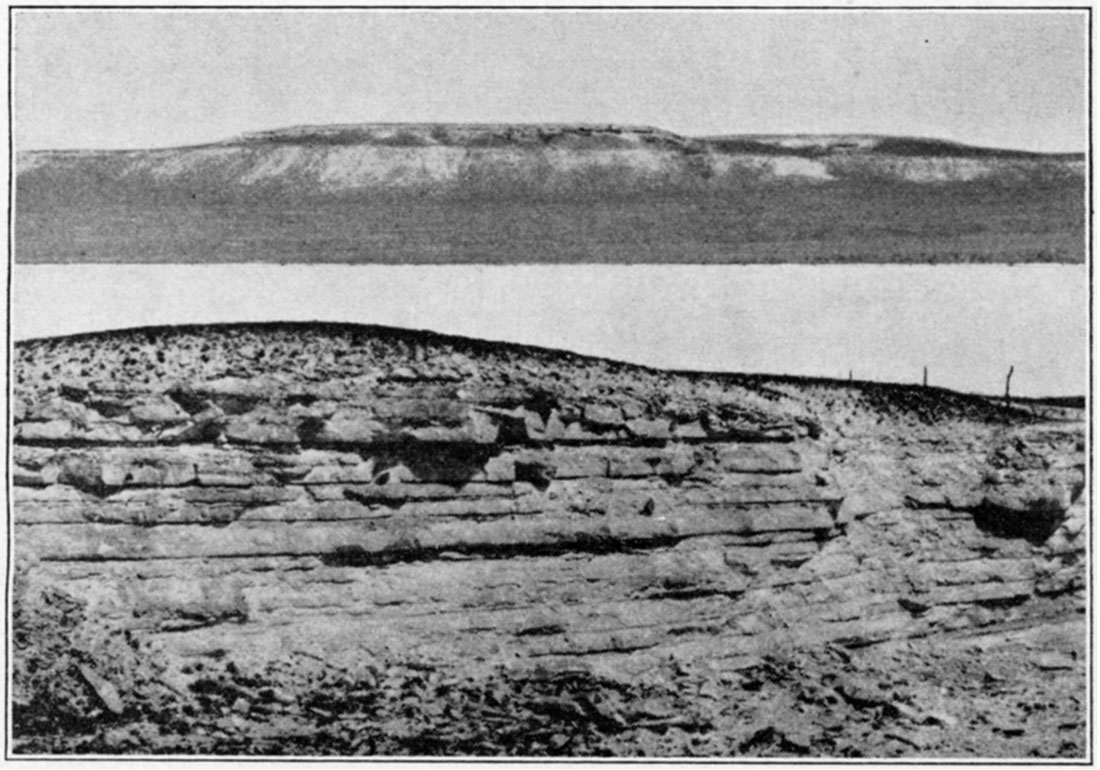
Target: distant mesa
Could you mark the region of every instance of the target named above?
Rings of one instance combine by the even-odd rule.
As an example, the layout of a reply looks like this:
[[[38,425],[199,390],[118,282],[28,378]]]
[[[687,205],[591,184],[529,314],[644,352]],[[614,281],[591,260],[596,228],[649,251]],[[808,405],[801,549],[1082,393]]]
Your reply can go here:
[[[523,177],[531,185],[565,183],[585,170],[668,187],[699,180],[717,185],[722,177],[754,175],[757,182],[783,178],[817,181],[865,176],[913,182],[966,181],[994,177],[1021,180],[1037,172],[1083,172],[1084,156],[974,147],[945,140],[865,135],[736,135],[690,138],[654,127],[595,124],[456,124],[382,123],[295,127],[248,133],[222,142],[169,149],[114,151],[35,151],[18,154],[18,179],[27,185],[58,172],[95,174],[100,184],[121,183],[167,187],[174,181],[194,181],[200,176],[229,187],[257,187],[291,180],[299,192],[338,192],[360,188],[398,188],[428,184],[462,186],[473,183],[472,174],[512,169],[515,185]]]
[[[180,148],[118,151],[68,150],[22,152],[16,156],[17,261],[241,261],[442,262],[585,261],[638,262],[907,261],[1083,261],[1085,156],[975,147],[944,140],[870,135],[740,135],[688,137],[654,127],[598,124],[477,124],[374,123],[295,127],[249,133],[226,141]],[[290,223],[271,217],[272,211],[294,211],[308,203],[313,216],[295,212]],[[107,227],[114,217],[139,226]],[[345,205],[357,205],[352,223]]]

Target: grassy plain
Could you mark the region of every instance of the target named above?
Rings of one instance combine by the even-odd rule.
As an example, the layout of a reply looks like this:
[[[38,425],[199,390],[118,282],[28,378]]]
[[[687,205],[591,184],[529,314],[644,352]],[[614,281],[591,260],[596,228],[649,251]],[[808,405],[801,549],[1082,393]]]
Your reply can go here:
[[[831,263],[1084,262],[1085,197],[1079,180],[1052,183],[1039,189],[968,182],[929,184],[883,183],[776,184],[715,192],[542,195],[498,194],[455,196],[397,194],[339,195],[296,199],[284,196],[230,197],[201,193],[190,199],[114,201],[46,197],[28,189],[19,198],[14,227],[17,263],[96,262],[168,263],[172,262],[439,263]]]

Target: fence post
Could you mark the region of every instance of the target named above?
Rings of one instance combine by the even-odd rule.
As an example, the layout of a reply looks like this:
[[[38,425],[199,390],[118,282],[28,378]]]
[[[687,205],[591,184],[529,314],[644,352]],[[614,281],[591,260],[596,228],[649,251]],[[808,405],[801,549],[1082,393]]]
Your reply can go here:
[[[928,368],[925,364],[923,372],[923,387],[928,387]]]
[[[1014,365],[1011,365],[1006,377],[1005,398],[1005,406],[1006,410],[1011,409],[1010,383],[1012,375],[1014,371]]]

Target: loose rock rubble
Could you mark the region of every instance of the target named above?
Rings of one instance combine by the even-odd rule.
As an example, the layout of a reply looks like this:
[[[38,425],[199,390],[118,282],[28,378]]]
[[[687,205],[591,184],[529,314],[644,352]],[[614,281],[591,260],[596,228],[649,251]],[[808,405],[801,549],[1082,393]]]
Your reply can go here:
[[[19,343],[15,361],[13,691],[16,753],[304,754],[662,756],[1081,757],[1086,750],[1084,438],[1074,410],[1007,410],[990,400],[926,388],[664,372],[550,351],[373,327],[274,324],[150,329]]]

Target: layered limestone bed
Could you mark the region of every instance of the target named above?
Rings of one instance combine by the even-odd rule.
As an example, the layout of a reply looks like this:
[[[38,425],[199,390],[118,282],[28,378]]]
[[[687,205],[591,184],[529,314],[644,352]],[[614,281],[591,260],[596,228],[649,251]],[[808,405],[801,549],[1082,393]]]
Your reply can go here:
[[[1084,426],[1077,410],[1020,409],[932,388],[666,372],[559,352],[375,327],[271,324],[143,329],[18,343],[13,370],[14,731],[19,752],[505,754],[1081,756],[1085,749]]]

